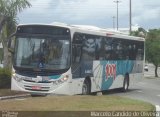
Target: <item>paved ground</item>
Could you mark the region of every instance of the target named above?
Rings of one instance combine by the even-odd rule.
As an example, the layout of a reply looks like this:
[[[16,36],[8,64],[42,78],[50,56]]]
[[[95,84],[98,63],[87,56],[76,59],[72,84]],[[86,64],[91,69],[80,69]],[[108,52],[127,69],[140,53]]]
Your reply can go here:
[[[148,72],[145,72],[144,76],[147,77],[151,77],[155,76],[155,68],[153,64],[147,64],[148,68]],[[158,69],[158,74],[160,77],[160,66]]]
[[[115,90],[107,92],[105,93],[109,93],[111,95],[116,95],[124,97],[128,97],[130,98],[137,99],[152,103],[152,104],[156,105],[160,105],[160,78],[158,79],[159,78],[155,79],[156,78],[152,79],[144,78],[142,82],[138,82],[140,83],[133,85],[135,86],[131,86],[128,92],[124,93],[119,91],[120,90]]]
[[[154,66],[151,64],[147,65],[149,66],[149,70],[147,73],[146,71],[144,76],[145,76],[142,81],[129,87],[129,91],[125,93],[121,92],[117,90],[115,90],[107,92],[105,93],[109,93],[111,95],[116,95],[120,96],[127,97],[135,99],[143,100],[144,101],[149,102],[155,105],[160,105],[160,76],[159,78],[155,78],[154,75]],[[160,69],[159,67],[158,71],[159,77],[160,75]]]

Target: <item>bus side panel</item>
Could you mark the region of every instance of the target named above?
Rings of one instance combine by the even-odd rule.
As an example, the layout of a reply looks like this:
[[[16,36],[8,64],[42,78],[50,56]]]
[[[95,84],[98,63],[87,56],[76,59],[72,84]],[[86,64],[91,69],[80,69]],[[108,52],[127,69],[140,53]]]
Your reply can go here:
[[[18,91],[25,91],[24,87],[23,89],[23,84],[17,83],[17,81],[13,78],[11,78],[11,90]]]
[[[129,75],[129,80],[130,78],[129,83],[129,85],[134,85],[136,83],[140,82],[142,80],[143,76],[143,61],[133,60],[129,60],[131,61],[126,62],[128,61],[125,62],[124,60],[122,63],[119,63],[119,67],[117,66],[118,68],[122,68],[117,71],[120,73],[122,73],[118,75],[118,72],[116,78],[113,83],[111,87],[109,88],[111,89],[115,88],[119,88],[123,86],[124,77],[127,72]]]
[[[94,61],[93,64],[93,72],[94,76],[91,80],[92,86],[91,84],[92,88],[91,86],[91,92],[101,91],[101,87],[103,74],[103,65],[100,64],[100,61]]]
[[[116,68],[117,64],[116,66],[116,61],[101,61],[101,65],[103,66],[103,72],[102,79],[101,90],[108,90],[112,85],[112,84],[114,81],[116,77]]]
[[[82,88],[84,80],[84,78],[75,78],[77,79],[72,79],[72,80],[69,85],[70,86],[70,90],[72,93],[72,95],[77,94],[82,94]]]
[[[130,84],[132,85],[141,81],[144,76],[144,72],[143,67],[144,62],[141,60],[137,60],[133,62],[135,63],[134,64],[132,72],[130,75]]]
[[[123,75],[120,75],[116,76],[116,78],[113,82],[110,88],[109,89],[121,88],[123,86],[124,76]]]
[[[126,73],[131,73],[134,65],[134,62],[129,60],[121,60],[117,61],[101,61],[101,65],[103,65],[103,70],[102,81],[102,85],[101,90],[105,90],[113,88],[118,88],[123,86],[123,80]]]

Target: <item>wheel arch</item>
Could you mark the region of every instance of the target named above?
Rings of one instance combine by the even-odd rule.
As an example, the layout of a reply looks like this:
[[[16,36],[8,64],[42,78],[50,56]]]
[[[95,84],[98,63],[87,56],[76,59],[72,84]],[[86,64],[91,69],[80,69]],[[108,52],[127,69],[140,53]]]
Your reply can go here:
[[[84,82],[87,80],[89,84],[89,93],[91,93],[91,86],[92,88],[91,77],[90,76],[86,76],[84,80]]]

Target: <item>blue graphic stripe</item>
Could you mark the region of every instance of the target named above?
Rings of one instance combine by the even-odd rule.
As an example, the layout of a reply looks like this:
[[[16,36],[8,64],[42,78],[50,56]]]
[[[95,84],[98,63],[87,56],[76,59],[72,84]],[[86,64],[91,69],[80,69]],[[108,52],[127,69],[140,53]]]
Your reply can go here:
[[[100,63],[103,67],[102,83],[101,90],[106,90],[110,88],[114,81],[114,76],[116,79],[116,76],[121,75],[125,75],[127,73],[131,73],[134,65],[134,61],[128,60],[123,60],[121,61],[101,61]],[[111,67],[107,72],[107,70],[106,65],[110,65]],[[114,71],[113,65],[117,66],[116,67],[116,69],[115,69],[116,71]],[[107,74],[108,71],[110,74]]]
[[[52,76],[49,76],[50,79],[57,79],[61,77],[61,75],[56,75]]]

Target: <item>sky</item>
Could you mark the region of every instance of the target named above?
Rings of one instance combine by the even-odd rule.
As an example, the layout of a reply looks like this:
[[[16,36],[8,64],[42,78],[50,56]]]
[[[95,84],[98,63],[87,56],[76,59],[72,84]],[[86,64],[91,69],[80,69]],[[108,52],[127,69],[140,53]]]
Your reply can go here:
[[[113,20],[113,16],[117,17],[117,4],[113,1],[117,1],[115,0],[29,0],[32,5],[32,7],[24,10],[20,13],[18,15],[18,21],[20,24],[37,23],[45,23],[49,24],[53,22],[60,22],[68,24],[81,25],[91,25],[103,28],[113,28],[113,21],[116,21],[115,22],[115,27],[117,19],[116,18]],[[138,25],[143,28],[148,30],[149,29],[160,28],[160,0],[132,0],[132,25]],[[128,28],[129,26],[129,0],[119,0],[118,9],[119,14],[118,17],[119,24],[119,28]]]

